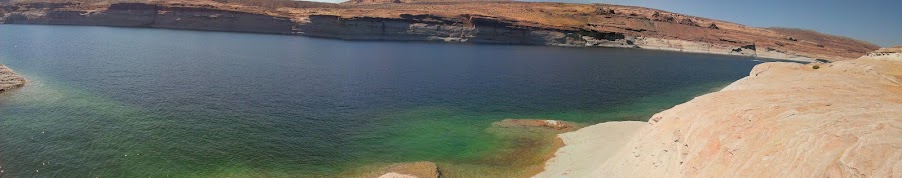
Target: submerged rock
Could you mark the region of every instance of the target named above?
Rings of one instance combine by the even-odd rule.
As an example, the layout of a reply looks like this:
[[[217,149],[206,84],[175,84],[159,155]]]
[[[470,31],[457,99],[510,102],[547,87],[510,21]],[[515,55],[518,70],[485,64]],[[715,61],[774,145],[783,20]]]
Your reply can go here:
[[[24,86],[26,82],[26,80],[20,76],[15,73],[10,69],[4,65],[0,64],[0,93],[6,91]]]
[[[553,129],[557,130],[566,131],[575,130],[577,125],[573,123],[562,121],[555,120],[533,119],[504,119],[504,120],[493,123],[494,126],[503,127],[540,127]]]

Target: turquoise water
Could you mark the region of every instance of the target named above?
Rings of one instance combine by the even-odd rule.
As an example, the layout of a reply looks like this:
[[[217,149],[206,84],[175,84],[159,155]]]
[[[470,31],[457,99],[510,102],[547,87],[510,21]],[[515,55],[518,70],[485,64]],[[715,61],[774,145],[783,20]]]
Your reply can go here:
[[[0,177],[327,177],[345,175],[368,166],[413,161],[433,161],[461,175],[523,176],[523,167],[542,164],[536,155],[548,153],[550,133],[493,128],[491,123],[507,118],[549,118],[589,124],[615,120],[646,120],[652,114],[727,84],[746,75],[756,63],[749,58],[626,49],[585,49],[548,47],[388,42],[358,42],[274,35],[98,27],[0,25],[0,61],[30,80],[26,87],[0,95]]]

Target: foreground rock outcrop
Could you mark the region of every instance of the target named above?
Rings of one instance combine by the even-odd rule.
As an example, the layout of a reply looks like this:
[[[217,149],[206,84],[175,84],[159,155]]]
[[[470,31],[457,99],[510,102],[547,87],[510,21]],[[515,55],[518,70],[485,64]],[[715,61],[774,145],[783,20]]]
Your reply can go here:
[[[24,0],[19,3],[0,4],[0,23],[17,24],[91,25],[182,29],[287,34],[354,40],[395,40],[540,45],[576,47],[606,47],[637,48],[773,58],[806,61],[818,59],[837,60],[853,59],[878,48],[878,46],[852,39],[803,30],[778,28],[756,28],[728,22],[640,7],[599,4],[580,4],[463,0],[356,0],[341,4],[319,3],[296,1],[277,1],[280,5],[269,3],[256,4],[231,0],[201,0],[191,1],[175,0],[151,1],[140,3],[84,3],[77,1],[61,3],[31,2]]]
[[[580,153],[557,153],[566,157],[565,161],[550,161],[545,172],[536,177],[804,177],[902,177],[902,60],[892,57],[901,53],[902,48],[879,50],[856,60],[835,62],[827,64],[766,63],[756,66],[748,76],[717,92],[701,96],[655,115],[611,156],[604,159],[594,159],[591,150]],[[627,138],[567,140],[568,136],[564,135],[565,143],[582,142],[601,144]],[[580,169],[563,166],[575,162],[587,163],[589,168]],[[572,134],[593,134],[592,129],[601,127],[591,126]],[[589,154],[583,157],[572,157],[567,154]],[[560,150],[568,150],[569,145]]]
[[[18,88],[24,86],[26,82],[26,80],[20,76],[4,65],[0,64],[0,93],[2,93],[11,89]]]

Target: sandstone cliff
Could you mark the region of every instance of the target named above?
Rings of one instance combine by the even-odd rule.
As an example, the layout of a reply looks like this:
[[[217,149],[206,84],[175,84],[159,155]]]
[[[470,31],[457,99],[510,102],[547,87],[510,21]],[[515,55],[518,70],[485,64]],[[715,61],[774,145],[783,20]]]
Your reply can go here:
[[[717,92],[701,96],[653,116],[646,125],[634,132],[620,133],[634,136],[609,158],[590,160],[592,154],[579,157],[567,156],[580,153],[557,153],[566,159],[553,159],[539,177],[571,176],[576,177],[902,177],[902,56],[902,48],[886,48],[869,54],[859,59],[826,64],[766,63],[756,66],[748,76]],[[605,143],[619,141],[614,139],[565,140],[572,137],[563,137],[566,143],[594,144],[606,150]],[[581,161],[590,165],[583,168],[559,166]],[[577,135],[593,133],[592,127],[572,133]],[[568,150],[569,145],[560,150]]]
[[[0,64],[0,93],[2,93],[11,89],[17,88],[25,85],[25,79],[20,76],[19,76],[10,69],[4,65]]]
[[[853,59],[879,47],[860,41],[808,31],[754,28],[728,22],[639,7],[598,4],[579,4],[485,1],[440,1],[436,0],[387,2],[379,0],[334,4],[299,2],[282,5],[237,3],[244,1],[226,0],[206,0],[190,1],[168,0],[142,3],[82,3],[74,1],[67,3],[7,3],[0,8],[0,22],[10,24],[46,24],[120,26],[288,34],[356,40],[395,40],[544,45],[578,47],[608,47],[639,48],[761,57],[809,61],[816,59],[841,60]]]

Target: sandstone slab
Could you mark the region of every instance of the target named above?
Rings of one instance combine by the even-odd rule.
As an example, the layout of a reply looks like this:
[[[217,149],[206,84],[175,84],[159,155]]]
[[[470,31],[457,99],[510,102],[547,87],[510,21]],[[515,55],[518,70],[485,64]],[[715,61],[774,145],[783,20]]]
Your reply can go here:
[[[753,69],[748,76],[733,83],[720,91],[701,96],[655,115],[631,137],[619,138],[628,140],[611,156],[596,151],[611,149],[602,146],[582,151],[558,154],[577,154],[586,157],[606,157],[587,161],[565,157],[556,161],[569,160],[564,163],[552,162],[539,177],[626,177],[902,177],[902,81],[902,62],[893,56],[899,54],[898,49],[882,49],[856,60],[806,64],[776,62],[760,64]],[[572,150],[586,144],[608,143],[614,139],[589,139],[584,143],[566,146],[560,150]],[[564,168],[554,166],[581,163]]]

